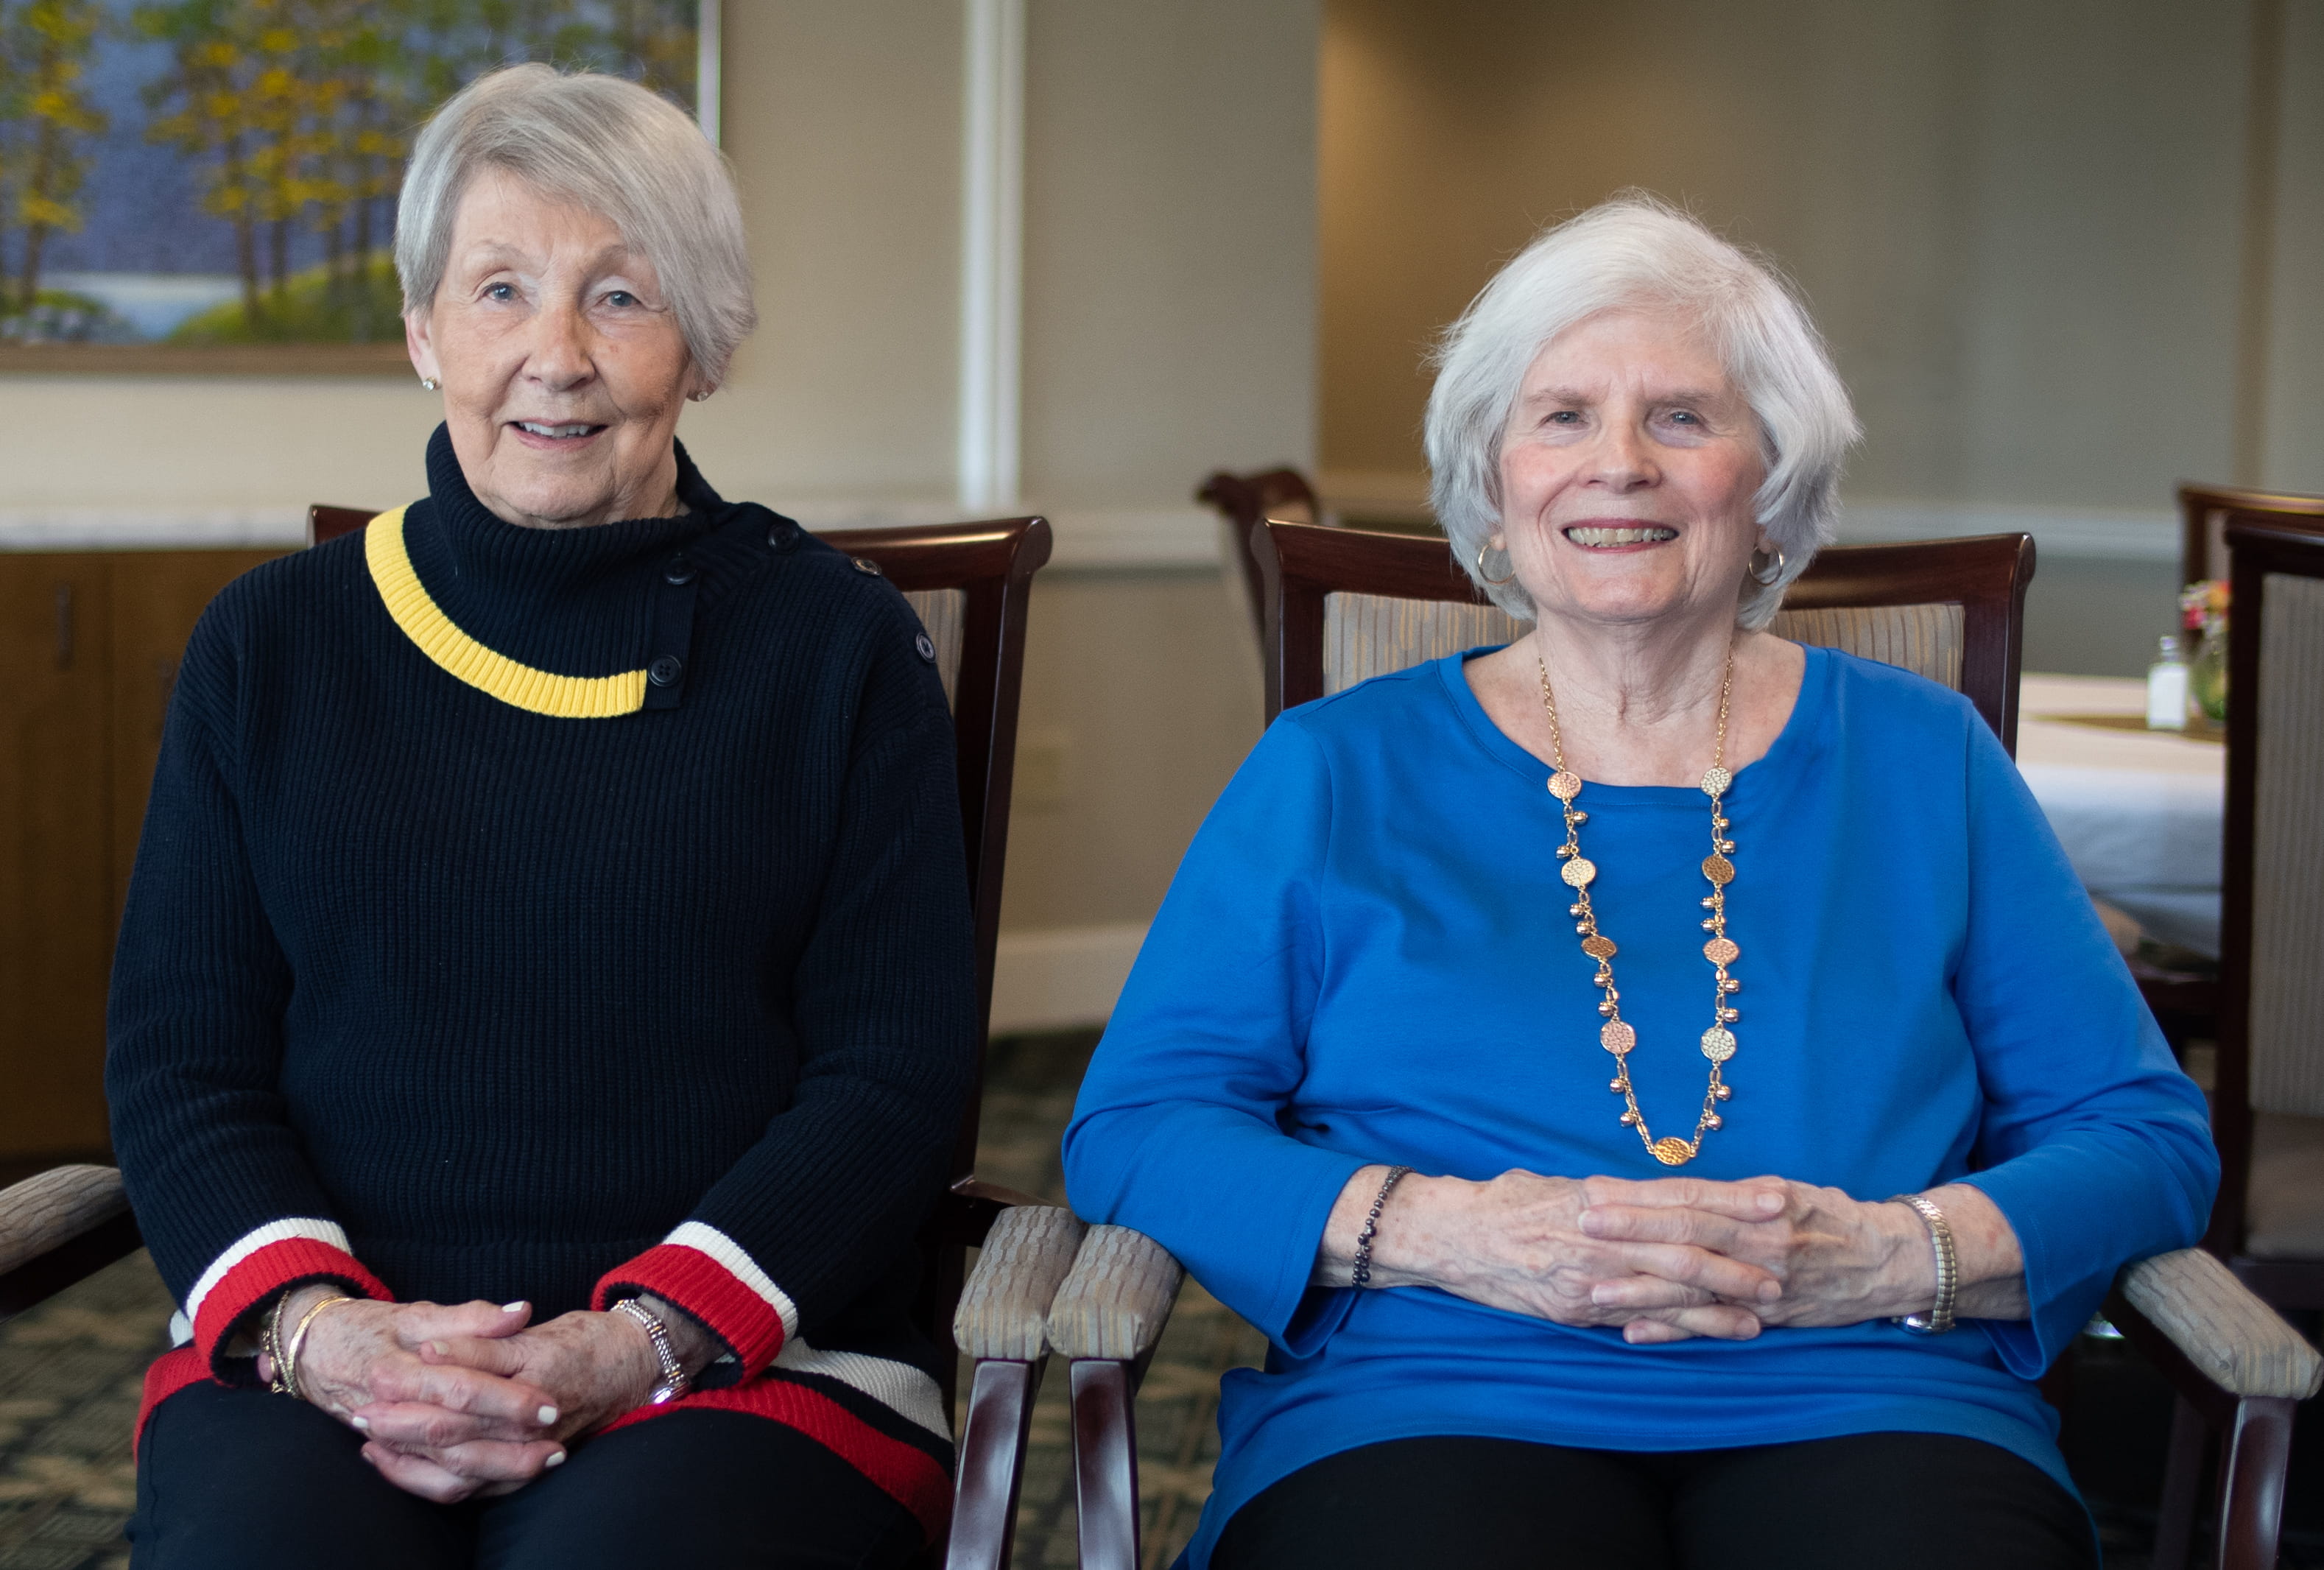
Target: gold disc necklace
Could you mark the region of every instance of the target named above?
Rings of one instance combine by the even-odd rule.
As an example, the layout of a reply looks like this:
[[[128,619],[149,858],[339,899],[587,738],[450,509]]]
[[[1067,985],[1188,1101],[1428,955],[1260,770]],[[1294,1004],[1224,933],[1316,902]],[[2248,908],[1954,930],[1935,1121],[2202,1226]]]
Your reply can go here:
[[[1724,1124],[1717,1104],[1730,1099],[1731,1090],[1722,1080],[1723,1065],[1736,1053],[1737,1039],[1729,1027],[1740,1019],[1729,999],[1741,985],[1728,974],[1740,950],[1726,933],[1725,890],[1735,875],[1722,798],[1733,780],[1722,762],[1732,684],[1734,649],[1730,640],[1721,684],[1713,762],[1699,783],[1711,800],[1711,853],[1700,864],[1711,892],[1700,902],[1711,913],[1701,924],[1711,935],[1701,951],[1715,971],[1713,1024],[1700,1036],[1701,1051],[1711,1064],[1706,1092],[1692,1139],[1653,1138],[1639,1107],[1628,1063],[1637,1040],[1635,1029],[1622,1019],[1611,961],[1618,947],[1600,932],[1589,890],[1598,868],[1582,854],[1578,829],[1589,817],[1575,807],[1584,782],[1565,767],[1558,715],[1546,668],[1537,652],[1541,695],[1550,728],[1554,771],[1546,786],[1562,806],[1567,840],[1557,850],[1563,882],[1575,891],[1576,902],[1570,906],[1582,952],[1597,965],[1594,984],[1602,990],[1600,1043],[1618,1063],[1609,1089],[1624,1097],[1627,1107],[1620,1122],[1635,1129],[1649,1153],[1665,1166],[1681,1166],[1699,1154],[1704,1136]]]

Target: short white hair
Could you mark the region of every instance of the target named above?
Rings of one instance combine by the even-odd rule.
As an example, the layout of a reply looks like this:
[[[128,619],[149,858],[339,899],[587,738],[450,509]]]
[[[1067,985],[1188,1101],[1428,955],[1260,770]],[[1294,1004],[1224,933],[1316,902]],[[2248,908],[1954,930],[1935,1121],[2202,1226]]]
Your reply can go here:
[[[1499,466],[1503,432],[1526,373],[1544,347],[1563,332],[1605,311],[1636,308],[1671,310],[1704,336],[1758,425],[1767,474],[1754,501],[1756,520],[1784,557],[1783,571],[1767,586],[1748,579],[1739,592],[1738,624],[1757,629],[1773,619],[1787,586],[1834,535],[1841,460],[1861,432],[1845,388],[1804,307],[1773,267],[1721,239],[1695,219],[1648,195],[1621,194],[1542,233],[1497,274],[1444,335],[1434,357],[1438,372],[1426,411],[1425,439],[1434,511],[1465,570],[1498,605],[1526,621],[1537,614],[1529,596],[1515,582],[1488,584],[1478,568],[1478,555],[1502,524]]]
[[[733,354],[756,326],[750,264],[741,210],[730,167],[686,112],[648,89],[621,78],[530,63],[497,70],[476,78],[438,108],[419,136],[401,191],[394,254],[407,315],[430,309],[447,266],[455,215],[470,182],[481,170],[504,171],[546,195],[603,214],[653,267],[696,367],[713,386],[724,380]]]

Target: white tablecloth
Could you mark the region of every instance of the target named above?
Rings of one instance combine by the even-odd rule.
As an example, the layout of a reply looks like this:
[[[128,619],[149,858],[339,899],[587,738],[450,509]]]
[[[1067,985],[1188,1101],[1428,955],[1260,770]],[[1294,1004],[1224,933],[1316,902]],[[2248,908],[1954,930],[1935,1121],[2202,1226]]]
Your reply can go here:
[[[2080,714],[2144,715],[2144,684],[2142,680],[2027,674],[2023,678],[2017,759],[2021,773],[2043,807],[2077,872],[2091,893],[2129,912],[2156,938],[2216,956],[2218,944],[2225,748],[2217,742],[2192,740],[2169,733],[2103,729],[2042,716]]]

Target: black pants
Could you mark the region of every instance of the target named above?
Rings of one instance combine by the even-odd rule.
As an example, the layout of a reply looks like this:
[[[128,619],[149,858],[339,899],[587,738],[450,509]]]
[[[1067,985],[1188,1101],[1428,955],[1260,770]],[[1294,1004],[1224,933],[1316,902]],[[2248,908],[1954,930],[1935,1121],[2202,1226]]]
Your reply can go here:
[[[1439,1565],[1471,1570],[2097,1570],[2091,1529],[2080,1504],[2037,1467],[1997,1446],[1945,1435],[1881,1433],[1794,1444],[1675,1454],[1595,1451],[1478,1437],[1429,1437],[1376,1444],[1331,1456],[1278,1481],[1240,1509],[1228,1522],[1212,1561],[1215,1570],[1406,1570]]]
[[[265,1392],[199,1384],[171,1397],[153,1412],[139,1443],[136,1512],[130,1525],[134,1570],[266,1570],[329,1566],[336,1570],[639,1570],[658,1565],[822,1567],[904,1566],[924,1541],[919,1523],[901,1506],[825,1448],[786,1427],[753,1417],[715,1411],[669,1413],[571,1447],[566,1463],[513,1494],[456,1506],[434,1505],[391,1486],[359,1455],[362,1437],[312,1406]]]

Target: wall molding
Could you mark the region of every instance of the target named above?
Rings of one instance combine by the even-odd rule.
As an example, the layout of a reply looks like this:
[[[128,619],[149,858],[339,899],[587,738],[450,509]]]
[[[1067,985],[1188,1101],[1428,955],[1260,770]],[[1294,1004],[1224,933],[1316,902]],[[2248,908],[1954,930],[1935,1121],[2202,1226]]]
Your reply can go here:
[[[1103,1024],[1111,1011],[1148,930],[1145,923],[1121,923],[1014,932],[1003,930],[998,939],[991,1029],[993,1035],[1092,1027]]]
[[[956,465],[958,504],[973,513],[1009,508],[1019,490],[1020,463],[1025,42],[1025,0],[964,0],[964,43],[960,375]]]
[[[1839,534],[1842,543],[1868,543],[2023,531],[2034,535],[2038,553],[2067,558],[2177,563],[2181,553],[2181,524],[2175,513],[2163,509],[2131,511],[2031,504],[1892,501],[1844,502]]]
[[[297,548],[306,544],[305,507],[240,508],[35,506],[0,506],[0,550],[32,551]]]
[[[843,496],[781,502],[781,506],[813,530],[893,527],[952,522],[1015,511],[1041,513],[1054,522],[1056,544],[1050,571],[1213,569],[1219,565],[1219,532],[1213,514],[1197,506],[1041,508],[1034,504],[969,506],[955,499]],[[1847,504],[1839,532],[1843,542],[1877,542],[2018,531],[2033,533],[2040,551],[2060,557],[2147,562],[2179,560],[2179,525],[2175,513],[2014,504],[1877,501]],[[304,508],[156,508],[0,506],[0,550],[41,550],[296,547],[305,541]]]
[[[706,139],[715,146],[721,145],[723,88],[723,0],[697,0],[696,94],[697,122]]]
[[[24,551],[297,548],[307,543],[304,507],[244,508],[0,507],[0,550]],[[1112,570],[1214,570],[1219,567],[1220,534],[1213,514],[1196,507],[1043,509],[1021,505],[1014,511],[1038,512],[1052,520],[1056,545],[1048,571]],[[1001,508],[965,508],[956,501],[927,498],[835,497],[782,503],[780,508],[815,531],[926,525],[1000,514]]]
[[[1969,503],[1887,498],[1843,499],[1840,534],[1840,541],[1867,543],[2019,531],[2034,534],[2038,550],[2053,556],[2135,561],[2177,561],[2181,549],[2177,514],[2169,509],[2107,509],[2015,503]],[[1427,513],[1428,477],[1424,472],[1323,470],[1315,479],[1325,505],[1344,512]]]

